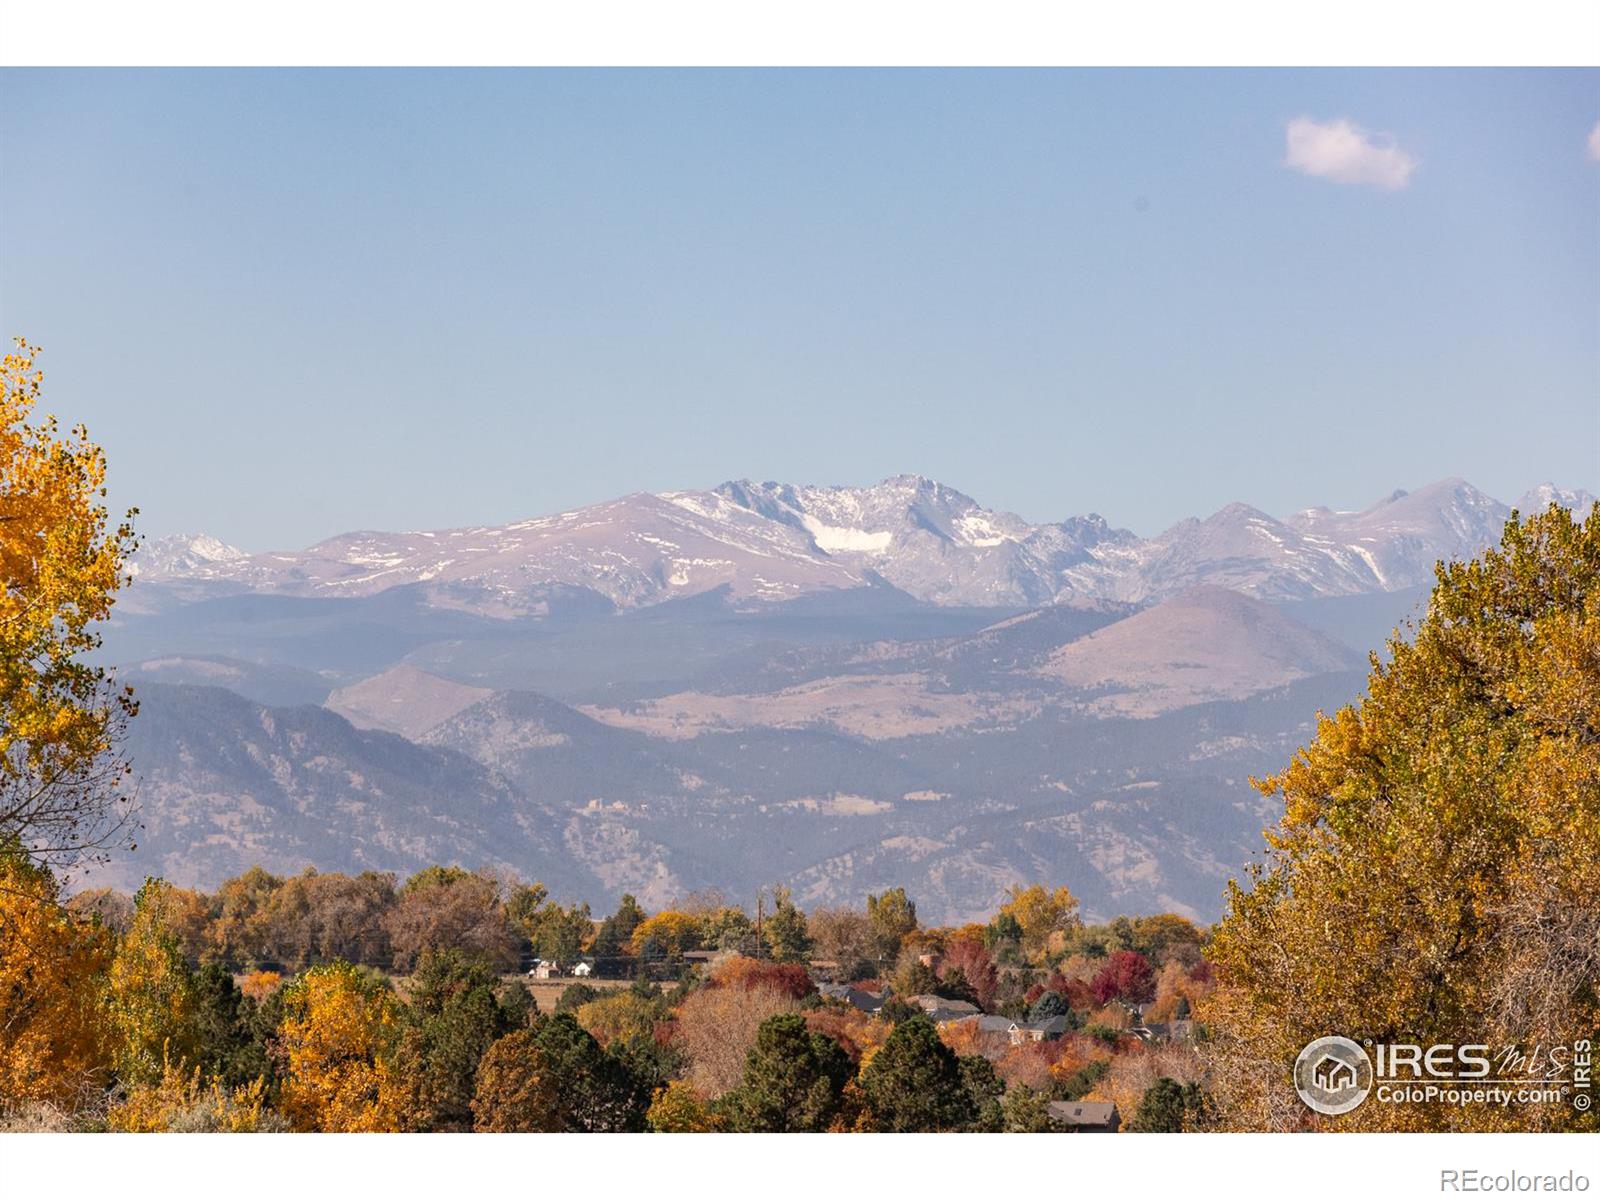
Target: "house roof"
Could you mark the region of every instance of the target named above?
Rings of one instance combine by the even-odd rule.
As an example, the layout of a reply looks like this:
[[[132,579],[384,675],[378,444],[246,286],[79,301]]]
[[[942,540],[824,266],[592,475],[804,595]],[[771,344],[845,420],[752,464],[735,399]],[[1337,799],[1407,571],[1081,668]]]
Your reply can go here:
[[[945,1008],[923,1010],[928,1019],[937,1025],[966,1022],[976,1019],[980,1014]]]
[[[1052,1118],[1063,1123],[1076,1126],[1098,1125],[1105,1126],[1114,1126],[1121,1123],[1115,1104],[1110,1102],[1076,1101],[1055,1101],[1048,1104],[1048,1111]]]
[[[1064,1015],[1057,1015],[1048,1018],[1020,1023],[1022,1028],[1045,1033],[1065,1033],[1071,1029],[1071,1019]]]
[[[963,1000],[949,999],[932,994],[923,994],[910,997],[909,1002],[923,1008],[925,1012],[931,1013],[936,1010],[953,1013],[976,1015],[982,1012],[977,1005]]]
[[[873,1013],[880,1010],[884,1002],[884,997],[865,990],[844,985],[820,983],[816,985],[819,994],[832,999],[843,1001],[864,1012]]]
[[[978,1029],[983,1032],[992,1032],[1009,1033],[1016,1024],[1012,1019],[1003,1016],[985,1015],[979,1015],[968,1019],[974,1020]]]

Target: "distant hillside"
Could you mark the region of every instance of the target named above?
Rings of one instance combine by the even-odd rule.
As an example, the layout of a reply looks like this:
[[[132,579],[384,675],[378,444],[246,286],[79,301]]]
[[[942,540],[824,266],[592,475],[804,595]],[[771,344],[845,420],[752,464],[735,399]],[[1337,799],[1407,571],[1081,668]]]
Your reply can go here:
[[[178,883],[211,885],[255,862],[275,871],[295,871],[312,864],[322,869],[411,871],[438,861],[512,868],[574,893],[599,890],[592,877],[562,847],[562,816],[514,792],[475,761],[447,749],[419,746],[393,734],[359,730],[337,715],[318,707],[266,708],[221,689],[147,684],[140,688],[141,712],[132,724],[128,750],[136,771],[142,829],[137,852],[95,872],[91,882],[136,886],[145,874],[160,874]]]
[[[1095,694],[1094,708],[1129,715],[1147,715],[1214,700],[1236,699],[1310,676],[1358,667],[1363,659],[1347,647],[1292,620],[1277,608],[1224,589],[1203,586],[1060,647],[1035,669],[1039,675]]]
[[[1246,777],[1277,767],[1308,733],[1315,708],[1351,699],[1360,685],[1359,657],[1265,604],[1215,588],[1145,609],[1104,601],[1031,610],[949,636],[836,645],[750,642],[704,679],[756,690],[695,690],[580,709],[532,690],[493,690],[403,664],[342,687],[328,699],[362,724],[394,724],[410,737],[359,728],[327,709],[265,707],[216,689],[145,685],[133,749],[148,829],[127,878],[151,869],[208,885],[251,864],[405,870],[434,859],[496,864],[555,886],[587,880],[587,895],[609,900],[628,890],[659,906],[706,885],[738,891],[789,881],[814,901],[857,900],[865,890],[915,881],[925,912],[952,919],[990,907],[1011,882],[1034,877],[1060,880],[1104,911],[1172,908],[1207,918],[1266,816]],[[778,627],[772,621],[696,607],[649,618],[650,635],[669,644],[682,631]],[[803,637],[857,619],[848,609],[794,620]],[[894,600],[883,613],[891,621],[919,615]]]
[[[410,665],[400,665],[369,679],[334,691],[326,699],[325,706],[348,720],[358,728],[383,729],[415,739],[457,713],[493,694],[491,689],[456,683],[422,671]]]

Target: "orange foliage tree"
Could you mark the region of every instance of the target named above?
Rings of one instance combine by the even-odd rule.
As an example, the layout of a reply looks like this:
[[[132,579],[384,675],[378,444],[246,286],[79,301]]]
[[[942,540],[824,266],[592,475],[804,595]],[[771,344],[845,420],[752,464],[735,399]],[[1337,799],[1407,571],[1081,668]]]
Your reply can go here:
[[[58,905],[58,885],[49,871],[34,864],[14,845],[0,848],[0,1105],[32,1102],[75,1111],[104,1088],[111,1066],[111,1036],[99,1008],[112,950],[110,932],[93,923],[78,920]]]
[[[1038,884],[1026,887],[1012,886],[1006,903],[1000,908],[1000,915],[1014,919],[1022,931],[1021,947],[1025,956],[1032,960],[1039,961],[1051,946],[1054,935],[1062,934],[1079,924],[1078,901],[1065,886],[1050,890]]]
[[[631,937],[631,950],[637,956],[654,958],[679,956],[700,946],[702,937],[702,923],[699,917],[683,912],[666,910],[648,917],[634,927]]]
[[[647,1113],[646,1120],[651,1131],[667,1133],[698,1133],[723,1131],[727,1124],[718,1113],[708,1105],[688,1082],[674,1079],[657,1091]]]

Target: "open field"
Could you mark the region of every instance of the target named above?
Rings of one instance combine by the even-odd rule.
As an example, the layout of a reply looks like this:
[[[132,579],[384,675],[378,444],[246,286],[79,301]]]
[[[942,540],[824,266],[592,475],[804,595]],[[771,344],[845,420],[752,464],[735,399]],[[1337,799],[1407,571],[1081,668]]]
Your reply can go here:
[[[525,985],[537,1003],[541,1013],[552,1013],[564,990],[576,983],[585,983],[598,990],[620,990],[630,986],[631,980],[599,979],[579,979],[568,977],[545,980],[533,979],[521,974],[513,974],[502,977],[508,981],[519,981]]]

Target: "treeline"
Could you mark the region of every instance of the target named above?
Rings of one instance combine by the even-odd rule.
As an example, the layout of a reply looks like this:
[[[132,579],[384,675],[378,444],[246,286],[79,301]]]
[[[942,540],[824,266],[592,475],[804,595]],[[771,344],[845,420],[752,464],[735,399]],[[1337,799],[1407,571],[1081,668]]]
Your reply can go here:
[[[770,890],[770,907],[755,917],[714,889],[690,894],[668,909],[651,913],[626,893],[614,913],[596,918],[586,902],[562,906],[542,887],[488,872],[433,866],[400,883],[392,873],[305,872],[284,878],[254,867],[209,893],[162,884],[163,921],[184,958],[194,967],[213,962],[234,971],[298,971],[322,963],[343,961],[384,971],[409,972],[428,949],[457,949],[507,971],[536,957],[564,973],[582,961],[597,978],[631,978],[642,971],[669,979],[694,951],[719,951],[794,963],[822,960],[829,980],[844,982],[890,978],[901,995],[933,992],[940,983],[924,960],[949,940],[957,949],[946,970],[973,977],[964,990],[986,1010],[1023,1016],[1029,1003],[1026,966],[1046,955],[1103,960],[1120,951],[1137,955],[1107,963],[1097,978],[1080,981],[1074,994],[1083,1005],[1139,995],[1151,962],[1176,953],[1192,966],[1199,962],[1202,934],[1191,922],[1171,914],[1085,926],[1077,921],[1077,904],[1066,889],[1018,888],[992,922],[956,931],[923,928],[904,889],[891,889],[856,908],[841,905],[802,912],[782,886]],[[136,899],[113,889],[81,890],[64,901],[67,910],[120,934],[132,926]],[[965,962],[963,946],[981,947],[984,966]]]
[[[758,921],[713,893],[649,914],[630,897],[605,918],[551,902],[542,889],[455,868],[429,868],[397,887],[389,875],[304,874],[284,880],[254,869],[206,895],[152,880],[133,898],[99,890],[61,900],[51,875],[14,851],[0,855],[0,1101],[9,1125],[132,1130],[1042,1130],[1061,1128],[1050,1102],[1100,1096],[1136,1128],[1182,1129],[1201,1117],[1201,1068],[1187,1046],[1150,1047],[1132,1027],[1143,1018],[1180,1019],[1210,988],[1201,930],[1176,915],[1083,926],[1067,889],[1017,888],[991,922],[955,928],[924,928],[903,889],[868,898],[864,907],[801,911],[781,889]],[[554,963],[604,958],[633,967],[632,983],[571,983],[547,1014],[508,967],[533,948]],[[978,1015],[1006,1013],[1026,1022],[1065,1017],[1038,1042],[979,1027]],[[852,981],[854,1001],[819,993],[818,981]],[[698,967],[682,956],[700,948],[716,952]]]
[[[689,896],[680,910],[649,914],[628,894],[611,916],[596,919],[586,902],[564,906],[551,900],[542,884],[526,884],[490,872],[435,865],[400,883],[392,873],[364,872],[355,876],[311,869],[283,879],[257,867],[226,881],[213,894],[169,886],[164,902],[167,924],[190,963],[217,962],[236,970],[264,968],[297,971],[316,964],[341,960],[386,971],[409,971],[427,948],[458,948],[507,971],[532,956],[566,969],[585,958],[600,976],[631,977],[641,963],[680,962],[684,952],[710,947],[799,961],[809,947],[804,919],[781,888],[774,890],[774,910],[760,923],[713,891]],[[96,918],[115,931],[128,927],[135,909],[134,898],[107,888],[79,891],[65,903],[73,913]]]

